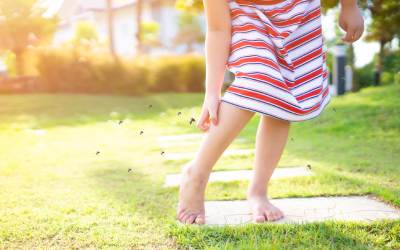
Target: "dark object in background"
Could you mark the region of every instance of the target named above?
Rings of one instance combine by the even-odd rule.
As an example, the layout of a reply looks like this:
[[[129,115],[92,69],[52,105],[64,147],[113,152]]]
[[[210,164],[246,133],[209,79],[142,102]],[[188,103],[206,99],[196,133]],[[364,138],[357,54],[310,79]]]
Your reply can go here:
[[[377,70],[375,70],[374,73],[374,80],[373,85],[375,86],[379,86],[381,82],[381,75],[379,71]]]
[[[98,151],[97,150],[96,155],[99,155],[100,153],[100,151]]]
[[[131,172],[133,170],[130,168],[129,167],[128,172]]]
[[[195,123],[195,118],[194,120],[193,116],[190,120],[190,124],[191,126],[194,121]]]

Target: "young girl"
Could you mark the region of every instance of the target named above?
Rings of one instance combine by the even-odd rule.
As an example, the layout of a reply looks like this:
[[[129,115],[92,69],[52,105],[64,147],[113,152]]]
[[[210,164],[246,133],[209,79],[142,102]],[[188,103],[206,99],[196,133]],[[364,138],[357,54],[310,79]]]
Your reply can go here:
[[[179,195],[177,218],[180,222],[190,224],[205,224],[204,193],[211,169],[224,151],[256,112],[261,115],[256,137],[254,174],[247,192],[247,197],[254,222],[276,221],[284,216],[281,210],[273,205],[267,198],[267,186],[273,172],[278,163],[286,143],[291,122],[308,120],[318,116],[331,100],[327,80],[326,55],[321,27],[321,0],[203,0],[206,15],[207,31],[205,44],[206,54],[206,91],[200,119],[196,126],[206,133],[195,158],[184,167]],[[359,39],[363,33],[364,25],[356,0],[340,0],[341,10],[338,24],[347,33],[341,40],[351,43]],[[221,98],[221,89],[226,68],[235,74],[235,79]]]

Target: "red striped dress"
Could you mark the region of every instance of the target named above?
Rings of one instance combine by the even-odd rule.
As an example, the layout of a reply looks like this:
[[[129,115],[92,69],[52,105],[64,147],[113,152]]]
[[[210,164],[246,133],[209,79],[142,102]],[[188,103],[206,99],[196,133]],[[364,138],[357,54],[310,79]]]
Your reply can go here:
[[[331,100],[328,83],[328,70],[326,66],[326,50],[322,34],[321,17],[321,7],[320,0],[271,0],[252,0],[228,0],[232,19],[232,40],[230,48],[230,54],[226,66],[236,77],[227,89],[222,97],[222,101],[244,109],[281,119],[291,121],[304,121],[318,116]]]

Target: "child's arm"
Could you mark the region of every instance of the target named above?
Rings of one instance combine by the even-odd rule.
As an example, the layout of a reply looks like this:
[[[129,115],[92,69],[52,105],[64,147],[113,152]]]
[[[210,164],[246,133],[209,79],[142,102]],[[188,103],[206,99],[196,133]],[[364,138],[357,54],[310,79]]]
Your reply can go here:
[[[351,43],[356,41],[362,36],[364,29],[364,21],[357,4],[357,0],[340,0],[341,9],[339,19],[339,25],[345,32],[346,30],[346,35],[341,39],[345,42]]]
[[[218,120],[217,117],[222,85],[223,83],[227,60],[229,55],[229,51],[231,40],[231,22],[230,11],[227,0],[203,0],[205,12],[207,28],[205,43],[206,69],[206,91],[205,98],[200,119],[197,124],[198,127],[204,131],[208,130],[211,121],[216,125]]]

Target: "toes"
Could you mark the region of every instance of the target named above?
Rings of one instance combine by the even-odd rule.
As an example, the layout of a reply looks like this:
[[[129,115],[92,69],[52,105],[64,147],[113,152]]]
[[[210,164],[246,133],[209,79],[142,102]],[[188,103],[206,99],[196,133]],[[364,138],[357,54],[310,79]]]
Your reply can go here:
[[[181,223],[190,224],[195,224],[193,223],[200,224],[204,224],[205,222],[205,217],[203,214],[199,214],[191,212],[188,210],[183,210],[178,213],[177,218]]]
[[[265,222],[265,216],[263,215],[255,215],[253,219],[255,223],[256,222],[257,223],[261,223]]]
[[[202,214],[200,214],[196,217],[195,222],[195,223],[200,225],[205,224],[205,216]]]
[[[265,214],[267,218],[268,221],[275,221],[281,219],[283,216],[284,215],[280,212],[275,211],[271,212],[266,212]]]
[[[189,212],[185,212],[180,218],[179,221],[183,223],[187,223],[186,222],[189,218],[191,214]]]
[[[197,216],[194,214],[190,214],[185,221],[186,224],[193,224],[193,223],[195,220]]]
[[[186,210],[183,210],[179,211],[177,215],[177,219],[182,222],[184,217],[186,214]]]

